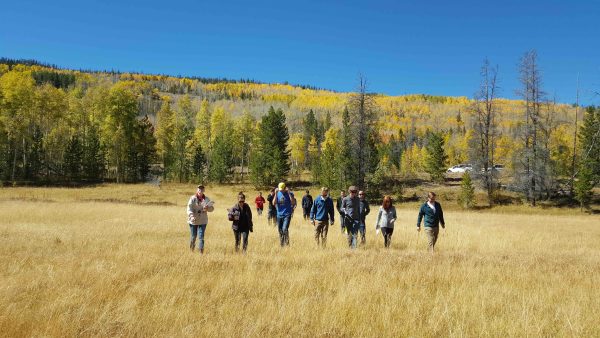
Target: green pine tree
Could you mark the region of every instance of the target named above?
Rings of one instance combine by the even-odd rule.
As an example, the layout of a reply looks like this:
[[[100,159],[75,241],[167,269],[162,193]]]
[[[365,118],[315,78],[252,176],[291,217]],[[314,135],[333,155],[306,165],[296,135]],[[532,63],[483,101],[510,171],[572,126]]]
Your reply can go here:
[[[462,177],[461,190],[459,198],[459,204],[465,209],[470,209],[474,207],[475,203],[475,189],[469,172],[465,172]]]
[[[425,171],[430,174],[432,181],[439,182],[444,182],[444,175],[446,168],[447,155],[445,154],[444,145],[444,140],[441,133],[433,133],[433,132],[429,134],[428,141],[426,146],[427,156],[425,160]]]

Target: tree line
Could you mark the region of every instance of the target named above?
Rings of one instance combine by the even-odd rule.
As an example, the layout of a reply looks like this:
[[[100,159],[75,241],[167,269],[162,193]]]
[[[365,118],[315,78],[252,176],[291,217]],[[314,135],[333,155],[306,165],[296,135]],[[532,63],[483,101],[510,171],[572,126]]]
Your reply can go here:
[[[544,93],[535,51],[529,51],[520,60],[521,102],[508,104],[499,97],[498,69],[486,60],[482,66],[480,87],[473,98],[466,103],[438,97],[415,98],[435,104],[460,105],[453,118],[435,123],[439,117],[426,110],[416,114],[380,95],[368,92],[367,79],[361,76],[355,93],[339,94],[346,102],[339,111],[307,109],[300,121],[290,121],[283,105],[271,105],[259,114],[245,110],[234,114],[222,104],[223,97],[204,97],[200,100],[192,95],[174,95],[151,84],[158,79],[144,80],[134,76],[117,78],[93,77],[37,65],[0,64],[0,179],[5,182],[29,181],[42,183],[90,181],[141,182],[153,177],[180,182],[216,182],[249,181],[258,187],[270,186],[283,179],[309,172],[313,183],[339,188],[354,184],[374,192],[388,188],[399,177],[409,177],[427,173],[430,180],[443,182],[447,165],[460,161],[473,163],[473,175],[487,192],[489,204],[494,204],[500,185],[494,165],[503,163],[514,172],[512,185],[534,206],[539,200],[552,198],[565,186],[567,195],[575,198],[584,206],[590,205],[592,189],[598,184],[600,162],[600,109],[587,106],[582,120],[571,122],[564,119],[564,107],[547,98]],[[234,86],[209,84],[231,97],[269,102],[269,93],[250,92],[239,86],[258,86],[253,83],[238,83]],[[330,94],[302,89],[319,99]],[[239,94],[232,94],[229,88],[237,88]],[[428,123],[423,123],[422,116],[429,116]]]

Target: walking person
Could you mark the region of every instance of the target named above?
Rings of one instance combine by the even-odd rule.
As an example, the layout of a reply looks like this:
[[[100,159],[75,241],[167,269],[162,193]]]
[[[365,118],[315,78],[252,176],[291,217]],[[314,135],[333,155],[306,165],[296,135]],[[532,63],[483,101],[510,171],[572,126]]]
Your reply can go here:
[[[278,186],[278,188],[275,193],[273,203],[275,204],[277,212],[277,221],[281,247],[289,246],[289,228],[291,219],[296,203],[293,193],[290,192],[286,186],[282,181]]]
[[[311,222],[315,228],[315,239],[318,246],[326,247],[326,243],[329,225],[334,225],[334,210],[333,201],[329,196],[329,190],[326,186],[321,189],[321,194],[315,198],[310,213],[310,218]]]
[[[344,234],[345,226],[345,216],[342,207],[342,202],[346,195],[344,190],[343,189],[340,193],[340,197],[337,199],[336,204],[336,208],[340,216],[341,233]]]
[[[379,209],[375,228],[377,233],[381,230],[384,240],[384,247],[387,248],[391,245],[391,238],[393,233],[394,227],[395,222],[397,218],[396,210],[389,195],[383,197],[382,205]]]
[[[255,199],[255,203],[258,215],[261,216],[263,211],[265,200],[263,196],[262,197],[262,192],[259,192],[259,194]]]
[[[360,207],[361,221],[359,229],[361,240],[361,245],[365,245],[366,243],[366,228],[365,223],[366,217],[370,212],[369,202],[366,200],[365,196],[365,192],[361,190],[358,194],[360,202]]]
[[[417,223],[417,231],[420,231],[421,220],[424,218],[424,227],[425,233],[428,239],[428,250],[433,253],[435,245],[437,241],[439,232],[439,224],[443,228],[445,228],[445,224],[442,207],[441,207],[440,203],[436,202],[436,194],[433,192],[429,192],[427,200],[420,208]]]
[[[232,229],[234,233],[235,241],[235,251],[239,252],[240,241],[242,244],[243,253],[246,253],[247,249],[249,233],[253,231],[252,213],[249,205],[245,201],[245,196],[242,191],[238,195],[238,202],[230,209],[228,209],[228,218],[232,223]]]
[[[275,190],[276,189],[272,188],[269,193],[267,197],[268,209],[267,220],[269,225],[274,224],[272,225],[276,225],[276,210],[273,202],[275,194]]]
[[[311,195],[310,194],[309,190],[306,190],[306,192],[302,199],[301,204],[302,202],[303,214],[304,220],[308,220],[310,218],[310,214],[313,203],[313,199]]]
[[[200,254],[204,253],[204,240],[205,232],[208,221],[208,212],[214,211],[214,202],[209,199],[204,193],[206,188],[202,185],[198,185],[196,194],[192,195],[188,201],[187,208],[188,221],[190,229],[190,250],[194,250],[195,243],[197,236],[199,240],[198,247]]]
[[[348,190],[349,190],[349,196],[346,196],[342,201],[342,205],[341,209],[343,210],[345,217],[345,226],[347,230],[347,235],[349,247],[352,249],[355,249],[357,245],[357,238],[361,220],[360,207],[360,201],[357,195],[358,189],[354,186],[350,186]]]

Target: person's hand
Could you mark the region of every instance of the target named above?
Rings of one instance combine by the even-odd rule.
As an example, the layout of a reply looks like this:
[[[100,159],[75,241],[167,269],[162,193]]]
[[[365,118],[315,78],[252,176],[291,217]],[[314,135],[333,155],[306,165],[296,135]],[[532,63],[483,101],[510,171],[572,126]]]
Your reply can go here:
[[[378,227],[376,230],[376,235],[378,235],[380,231],[380,230]]]
[[[441,224],[441,226],[444,230],[445,228],[445,224]]]
[[[193,224],[196,222],[196,218],[192,215],[190,216],[189,217],[189,222]]]
[[[421,228],[419,227],[417,227],[417,232],[420,232]]]
[[[330,225],[333,225],[334,223],[333,219],[331,222],[330,220]]]
[[[315,219],[311,220],[311,223],[314,227],[315,225],[315,221],[313,220]]]

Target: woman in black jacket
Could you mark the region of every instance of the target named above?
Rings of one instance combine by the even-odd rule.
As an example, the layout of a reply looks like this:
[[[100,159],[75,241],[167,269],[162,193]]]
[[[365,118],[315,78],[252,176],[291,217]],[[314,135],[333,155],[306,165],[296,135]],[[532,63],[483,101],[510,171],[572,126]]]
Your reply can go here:
[[[240,241],[242,241],[242,249],[245,254],[247,248],[249,232],[253,232],[252,214],[250,206],[245,201],[245,196],[242,191],[238,195],[238,203],[234,205],[231,209],[228,209],[228,219],[233,222],[232,227],[235,238],[235,247],[236,253],[239,249]]]

